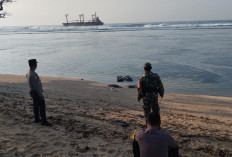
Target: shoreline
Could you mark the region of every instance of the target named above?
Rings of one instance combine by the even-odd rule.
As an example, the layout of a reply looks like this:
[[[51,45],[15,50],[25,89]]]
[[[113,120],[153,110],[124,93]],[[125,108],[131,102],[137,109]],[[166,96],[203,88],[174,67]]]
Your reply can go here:
[[[47,80],[53,79],[64,80],[70,80],[83,81],[87,81],[92,82],[97,84],[101,84],[107,86],[117,88],[137,88],[137,83],[132,84],[129,82],[123,82],[109,83],[99,82],[82,78],[69,77],[53,76],[46,76],[40,75],[41,78],[51,78]],[[192,92],[176,91],[169,91],[165,90],[166,93],[174,94],[187,95],[200,96],[217,97],[226,98],[230,98],[232,97],[228,95],[218,94],[220,95],[214,94],[204,94]],[[0,74],[1,78],[3,75],[4,77],[11,76],[23,76],[25,75],[17,74]],[[43,81],[42,82],[43,84]],[[126,84],[127,83],[129,84]]]
[[[7,156],[18,154],[28,156],[36,155],[53,156],[133,156],[130,137],[135,130],[145,126],[144,118],[139,117],[143,114],[142,103],[138,103],[136,99],[137,90],[133,88],[116,88],[112,91],[108,85],[91,81],[70,78],[56,77],[40,77],[43,85],[47,110],[48,120],[53,123],[53,127],[49,128],[36,124],[32,123],[33,119],[32,106],[32,101],[28,94],[29,88],[27,84],[25,76],[20,75],[0,74],[0,134],[4,136],[0,136],[0,155]],[[181,156],[228,156],[232,155],[232,147],[231,149],[232,135],[231,129],[232,123],[232,97],[221,97],[204,95],[169,93],[165,93],[164,98],[159,98],[161,117],[162,122],[161,127],[166,130],[176,139],[179,144]],[[122,123],[127,125],[121,125]]]

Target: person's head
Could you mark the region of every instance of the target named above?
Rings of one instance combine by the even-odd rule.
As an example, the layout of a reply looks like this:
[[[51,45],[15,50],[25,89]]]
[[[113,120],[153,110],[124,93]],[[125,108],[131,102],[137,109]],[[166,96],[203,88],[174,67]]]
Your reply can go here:
[[[29,61],[28,59],[29,67],[32,69],[36,69],[37,67],[37,63],[39,63],[35,60],[37,59],[30,59]]]
[[[145,63],[144,64],[144,70],[146,71],[150,71],[152,68],[151,63],[147,62]]]
[[[161,122],[160,115],[157,113],[151,112],[153,113],[149,113],[146,117],[146,121],[147,127],[154,126],[160,127]]]

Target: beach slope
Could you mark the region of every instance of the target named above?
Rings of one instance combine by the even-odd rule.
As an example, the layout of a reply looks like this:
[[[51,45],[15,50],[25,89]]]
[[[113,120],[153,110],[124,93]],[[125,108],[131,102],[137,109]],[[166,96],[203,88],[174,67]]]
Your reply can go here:
[[[27,91],[29,91],[25,76],[9,75],[0,75],[0,156],[60,156],[64,157],[71,156],[133,156],[130,137],[135,130],[146,126],[143,116],[142,103],[137,102],[136,97],[137,92],[135,88],[112,88],[107,85],[84,80],[53,77],[41,77],[43,85],[47,110],[47,116],[49,121],[53,123],[53,127],[46,127],[39,124],[33,123],[33,110],[32,101]],[[180,149],[180,156],[232,156],[232,149],[231,145],[232,141],[232,98],[200,95],[165,93],[164,99],[160,99],[160,103],[162,124],[162,129],[166,130],[178,141]]]

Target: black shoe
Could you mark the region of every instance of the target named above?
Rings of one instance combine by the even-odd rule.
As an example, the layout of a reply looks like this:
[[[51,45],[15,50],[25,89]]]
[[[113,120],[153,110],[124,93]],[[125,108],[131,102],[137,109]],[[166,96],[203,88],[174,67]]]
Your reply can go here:
[[[52,126],[52,123],[47,122],[49,121],[45,121],[41,123],[41,125],[48,126]]]
[[[33,121],[36,123],[38,123],[42,121],[40,118],[38,118]]]

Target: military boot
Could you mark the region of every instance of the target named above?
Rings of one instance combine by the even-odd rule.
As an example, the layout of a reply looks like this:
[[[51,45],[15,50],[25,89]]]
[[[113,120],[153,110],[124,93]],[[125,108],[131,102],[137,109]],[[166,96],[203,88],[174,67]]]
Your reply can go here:
[[[41,124],[41,125],[48,126],[52,126],[52,123],[50,123],[46,120],[43,120]]]
[[[34,122],[37,123],[41,122],[42,121],[39,117],[35,117],[35,118]]]

